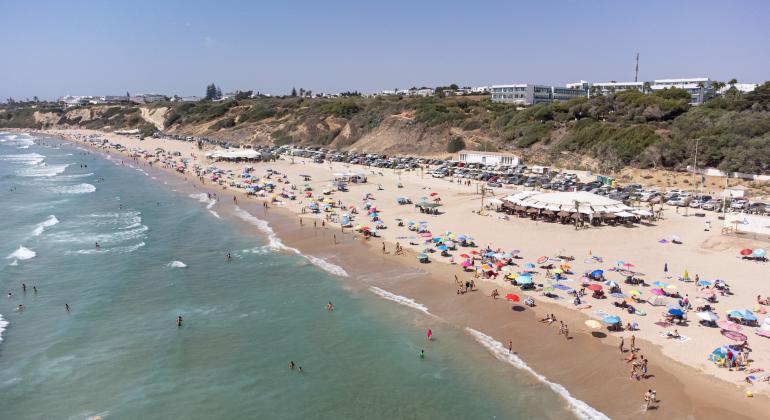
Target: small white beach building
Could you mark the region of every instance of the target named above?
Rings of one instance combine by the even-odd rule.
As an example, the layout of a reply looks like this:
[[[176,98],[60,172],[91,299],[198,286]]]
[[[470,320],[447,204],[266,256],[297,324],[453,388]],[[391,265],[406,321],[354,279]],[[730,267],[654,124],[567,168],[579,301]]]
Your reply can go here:
[[[518,166],[520,161],[518,156],[508,153],[478,151],[466,150],[461,150],[458,154],[458,161],[468,164],[471,163],[477,163],[485,165],[497,165]]]

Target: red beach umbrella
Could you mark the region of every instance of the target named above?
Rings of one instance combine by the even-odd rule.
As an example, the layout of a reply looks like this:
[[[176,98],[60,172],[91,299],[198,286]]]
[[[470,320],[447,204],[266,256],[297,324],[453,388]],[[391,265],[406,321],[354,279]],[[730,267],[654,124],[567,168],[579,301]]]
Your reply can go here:
[[[434,192],[430,193],[430,196],[437,196],[438,194],[437,192]]]
[[[470,255],[464,253],[459,255],[461,256],[459,257],[464,258],[471,258]]]
[[[505,298],[508,300],[513,302],[517,302],[520,301],[520,297],[519,296],[515,294],[510,293],[505,296]]]
[[[746,248],[748,249],[742,249],[740,252],[741,255],[744,256],[748,256],[752,254],[754,250]]]
[[[601,285],[597,284],[594,283],[587,286],[587,289],[594,291],[599,291],[603,289],[603,288]]]

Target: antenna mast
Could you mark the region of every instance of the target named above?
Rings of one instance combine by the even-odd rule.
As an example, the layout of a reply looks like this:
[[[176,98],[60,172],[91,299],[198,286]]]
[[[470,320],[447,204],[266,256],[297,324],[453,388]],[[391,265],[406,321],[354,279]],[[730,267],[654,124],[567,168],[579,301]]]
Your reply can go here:
[[[639,54],[637,51],[636,58],[635,77],[634,82],[638,82],[638,78],[639,62]]]

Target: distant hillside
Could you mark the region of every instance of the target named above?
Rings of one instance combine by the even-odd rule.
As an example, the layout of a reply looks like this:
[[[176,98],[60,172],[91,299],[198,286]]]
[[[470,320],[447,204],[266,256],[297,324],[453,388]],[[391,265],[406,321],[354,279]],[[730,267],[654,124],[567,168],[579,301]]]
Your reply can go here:
[[[148,135],[157,130],[177,134],[211,137],[235,143],[320,145],[345,150],[432,155],[446,155],[461,148],[512,151],[536,162],[557,162],[562,165],[612,171],[627,167],[676,169],[691,164],[697,138],[699,165],[751,173],[769,173],[770,166],[770,81],[747,95],[732,89],[722,96],[699,107],[689,107],[686,91],[671,89],[647,95],[634,91],[518,109],[511,105],[494,103],[484,97],[411,98],[391,97],[364,98],[356,97],[333,99],[271,98],[189,103],[160,103],[138,106],[89,106],[63,110],[52,104],[16,104],[0,107],[0,127],[79,127],[108,130],[123,128],[138,128]]]

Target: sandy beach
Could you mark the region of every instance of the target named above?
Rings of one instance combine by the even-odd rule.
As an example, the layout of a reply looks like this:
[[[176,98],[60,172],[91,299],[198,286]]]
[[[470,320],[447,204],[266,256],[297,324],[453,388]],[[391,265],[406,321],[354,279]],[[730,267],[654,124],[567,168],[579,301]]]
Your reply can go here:
[[[706,280],[726,280],[734,294],[720,297],[715,309],[722,319],[729,309],[755,309],[757,295],[770,296],[770,289],[762,282],[769,266],[739,259],[739,249],[768,246],[751,240],[720,235],[718,215],[708,212],[706,218],[687,217],[666,206],[662,219],[648,225],[602,227],[576,230],[570,226],[513,217],[506,221],[502,214],[483,210],[477,185],[461,185],[446,179],[435,179],[417,172],[397,172],[336,163],[315,164],[300,158],[253,164],[255,176],[263,176],[268,168],[286,175],[295,186],[311,185],[315,194],[331,187],[334,172],[367,172],[367,184],[349,184],[349,192],[334,191],[329,197],[360,208],[365,194],[370,193],[387,228],[379,231],[380,237],[367,239],[324,219],[324,214],[302,214],[308,202],[297,189],[297,199],[270,204],[269,210],[262,207],[263,200],[246,196],[245,191],[205,181],[202,185],[194,174],[182,174],[140,158],[136,163],[163,176],[185,176],[192,191],[218,194],[218,202],[209,208],[219,217],[231,218],[247,225],[243,211],[265,220],[283,244],[331,263],[345,271],[344,281],[365,283],[425,306],[433,317],[421,317],[415,327],[439,330],[443,324],[466,330],[480,342],[479,351],[495,351],[495,343],[484,338],[491,337],[506,349],[510,340],[516,359],[499,352],[496,357],[515,365],[517,358],[553,383],[564,385],[573,397],[614,418],[654,417],[659,418],[761,418],[769,403],[770,382],[745,383],[748,372],[719,368],[707,358],[714,348],[732,343],[715,328],[699,326],[694,310],[690,312],[688,326],[657,326],[666,307],[641,306],[647,315],[634,317],[611,305],[615,299],[586,299],[592,307],[578,311],[565,293],[558,299],[543,297],[537,292],[524,292],[499,278],[475,280],[479,290],[462,295],[456,294],[455,275],[464,281],[473,277],[458,266],[461,251],[453,252],[455,261],[432,253],[432,264],[419,264],[415,256],[424,249],[423,239],[397,224],[397,219],[427,222],[432,232],[451,232],[472,236],[479,247],[520,251],[517,264],[534,263],[539,257],[574,256],[566,284],[579,288],[581,272],[614,267],[616,261],[629,262],[648,284],[658,281],[673,285],[682,296],[689,295],[694,307],[701,305],[696,284],[677,281],[685,271]],[[96,135],[127,147],[174,152],[204,167],[210,164],[203,156],[194,143],[148,138],[144,140],[89,130],[57,130],[44,133],[79,142]],[[622,336],[628,344],[632,334],[649,364],[650,378],[639,381],[629,379],[630,367],[617,347]],[[597,318],[596,311],[619,316],[625,322],[638,322],[639,331],[612,332],[589,329],[583,322]],[[770,369],[770,340],[755,335],[752,328],[743,327],[752,349],[750,368]],[[421,214],[413,205],[397,205],[397,197],[407,197],[414,201],[432,194],[442,199],[441,216]],[[538,306],[529,308],[489,297],[492,290],[534,297]],[[558,324],[549,326],[536,321],[550,312],[569,325],[571,340],[557,333]],[[644,413],[640,409],[645,390],[655,389],[661,401],[658,409]],[[217,162],[216,167],[240,174],[244,165]],[[660,335],[675,328],[688,339],[673,340]],[[681,237],[682,245],[658,242],[674,235]],[[494,197],[506,196],[516,190],[495,188]],[[535,283],[546,283],[543,270],[536,270]],[[407,250],[402,256],[394,255],[397,242]],[[622,276],[608,272],[608,278],[622,284]],[[714,230],[704,231],[704,220],[710,220]],[[363,213],[356,215],[361,223],[369,222]],[[300,175],[310,175],[311,181],[304,181]],[[650,288],[641,289],[646,299]]]

